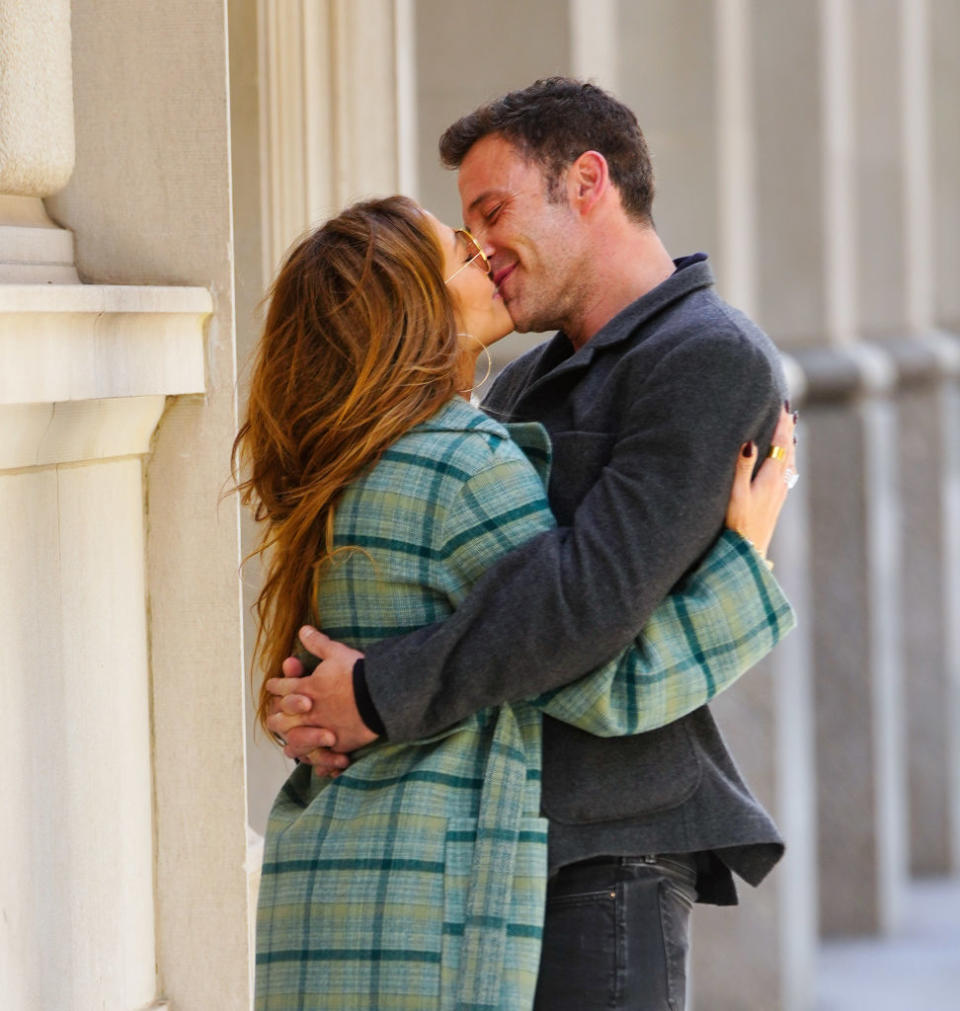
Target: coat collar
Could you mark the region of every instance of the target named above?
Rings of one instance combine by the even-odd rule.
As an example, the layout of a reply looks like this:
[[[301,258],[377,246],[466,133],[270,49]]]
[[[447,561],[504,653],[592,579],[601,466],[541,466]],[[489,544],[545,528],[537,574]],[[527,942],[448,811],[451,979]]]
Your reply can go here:
[[[546,346],[540,360],[547,369],[527,388],[530,393],[544,381],[573,370],[586,368],[596,353],[631,339],[637,328],[665,308],[697,290],[710,287],[714,284],[713,272],[705,253],[696,253],[674,260],[676,271],[656,287],[630,304],[603,326],[584,346],[570,354],[570,341],[562,331],[557,332]],[[549,362],[561,359],[552,369]]]
[[[460,396],[455,396],[445,403],[432,415],[414,427],[413,431],[436,432],[477,432],[503,439],[509,438],[509,434],[503,424],[491,418]]]
[[[472,432],[500,440],[512,439],[530,461],[544,485],[548,483],[552,456],[550,440],[545,428],[537,422],[522,422],[500,423],[459,397],[454,397],[430,417],[415,427],[412,431],[429,432]]]

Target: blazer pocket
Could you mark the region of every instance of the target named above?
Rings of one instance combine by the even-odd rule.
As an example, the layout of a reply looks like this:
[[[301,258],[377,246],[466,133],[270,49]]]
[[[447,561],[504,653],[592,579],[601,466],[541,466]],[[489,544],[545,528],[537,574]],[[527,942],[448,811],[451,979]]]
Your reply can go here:
[[[691,797],[701,782],[701,765],[684,720],[632,737],[601,739],[545,716],[544,723],[542,808],[550,819],[567,824],[584,824],[625,820],[648,816],[677,807]]]
[[[552,459],[549,493],[550,504],[559,524],[563,526],[571,523],[576,509],[598,479],[604,467],[609,463],[617,439],[613,433],[569,430],[551,433]]]

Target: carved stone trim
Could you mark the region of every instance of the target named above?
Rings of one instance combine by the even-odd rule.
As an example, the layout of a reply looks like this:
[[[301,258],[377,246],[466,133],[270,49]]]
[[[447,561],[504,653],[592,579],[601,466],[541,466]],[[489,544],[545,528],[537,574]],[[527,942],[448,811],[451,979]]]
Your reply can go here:
[[[0,286],[0,404],[29,404],[204,392],[203,326],[213,307],[207,289],[137,286],[24,284]]]
[[[0,284],[0,429],[5,434],[0,446],[0,471],[45,466],[146,453],[168,396],[205,392],[204,325],[213,308],[211,294],[204,288],[55,284]],[[37,229],[62,236],[59,230]]]

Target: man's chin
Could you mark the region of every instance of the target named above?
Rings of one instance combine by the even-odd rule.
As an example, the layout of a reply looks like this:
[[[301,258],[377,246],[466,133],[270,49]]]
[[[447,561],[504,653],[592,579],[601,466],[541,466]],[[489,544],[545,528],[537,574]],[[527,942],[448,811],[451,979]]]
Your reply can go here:
[[[513,330],[517,333],[535,332],[536,328],[536,321],[532,318],[530,314],[524,312],[522,306],[515,304],[506,306],[513,323]]]
[[[552,321],[546,319],[528,316],[517,315],[513,317],[515,333],[541,333],[558,329],[558,325]]]

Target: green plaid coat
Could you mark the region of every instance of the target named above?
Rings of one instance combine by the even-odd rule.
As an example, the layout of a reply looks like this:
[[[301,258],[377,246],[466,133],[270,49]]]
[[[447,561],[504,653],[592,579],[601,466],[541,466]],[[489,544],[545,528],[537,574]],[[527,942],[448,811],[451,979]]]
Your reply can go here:
[[[435,737],[407,744],[377,743],[356,754],[353,764],[335,781],[318,780],[306,765],[296,768],[275,801],[267,831],[257,922],[257,1009],[358,1009],[497,1008],[515,1011],[532,1006],[540,952],[546,880],[547,825],[539,813],[542,712],[598,735],[633,734],[661,726],[706,703],[771,649],[794,624],[792,609],[766,567],[745,540],[725,532],[699,570],[662,604],[631,648],[578,682],[529,702],[514,701],[483,711]],[[324,571],[317,593],[317,616],[328,635],[361,649],[371,642],[431,623],[451,613],[476,579],[499,557],[553,524],[544,490],[550,443],[539,425],[501,426],[458,398],[398,440],[345,494],[335,516],[336,545],[348,548]]]

